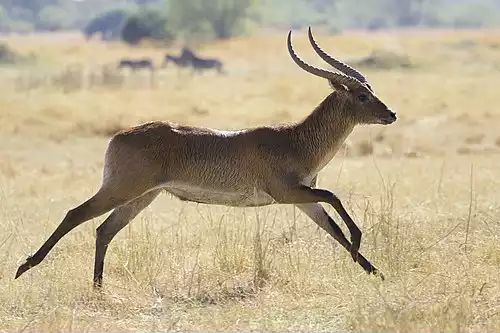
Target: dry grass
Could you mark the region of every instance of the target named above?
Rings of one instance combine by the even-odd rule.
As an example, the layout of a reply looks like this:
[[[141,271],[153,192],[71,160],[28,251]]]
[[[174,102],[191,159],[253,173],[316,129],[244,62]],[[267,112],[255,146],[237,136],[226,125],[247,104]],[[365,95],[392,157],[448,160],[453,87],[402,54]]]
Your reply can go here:
[[[378,94],[398,111],[399,119],[394,125],[361,127],[349,138],[344,150],[320,173],[320,186],[335,190],[353,213],[364,234],[361,251],[387,275],[385,283],[365,274],[346,252],[292,206],[241,209],[190,204],[162,195],[112,242],[106,261],[104,292],[95,295],[91,287],[95,231],[102,217],[80,226],[57,245],[44,262],[17,280],[12,280],[18,265],[41,245],[68,210],[93,194],[101,182],[102,159],[108,136],[120,128],[153,119],[167,119],[178,122],[228,129],[297,120],[305,116],[328,92],[327,83],[299,71],[286,54],[284,34],[240,39],[203,46],[204,54],[220,56],[227,62],[229,75],[194,77],[169,69],[159,74],[155,86],[148,86],[148,76],[126,77],[123,86],[82,89],[71,92],[49,85],[19,91],[12,84],[14,76],[23,75],[27,69],[13,69],[0,78],[0,256],[0,330],[57,331],[263,330],[443,331],[500,331],[500,223],[499,171],[500,147],[497,131],[500,112],[497,108],[500,40],[498,32],[411,31],[403,33],[353,33],[343,36],[317,36],[326,49],[344,58],[363,56],[378,48],[407,53],[416,68],[386,71],[366,70]],[[31,72],[61,71],[63,65],[99,66],[115,61],[123,55],[151,55],[159,62],[163,51],[146,47],[129,50],[120,45],[87,44],[75,36],[13,37],[9,42],[18,52],[35,52],[43,62]],[[295,34],[296,51],[313,63],[321,64],[309,50],[305,34]]]

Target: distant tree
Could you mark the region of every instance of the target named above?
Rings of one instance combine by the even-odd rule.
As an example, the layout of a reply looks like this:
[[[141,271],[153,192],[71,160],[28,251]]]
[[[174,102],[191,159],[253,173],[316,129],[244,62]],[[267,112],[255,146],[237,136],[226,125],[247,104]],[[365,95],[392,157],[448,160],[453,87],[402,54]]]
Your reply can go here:
[[[254,1],[250,0],[170,0],[169,5],[169,24],[176,30],[185,32],[187,34],[204,34],[211,35],[218,39],[226,39],[231,37],[241,31],[243,22],[248,16]]]
[[[189,37],[203,39],[218,38],[222,39],[241,34],[253,26],[285,29],[292,28],[303,28],[309,25],[332,32],[348,28],[361,28],[374,29],[413,26],[448,27],[465,27],[478,28],[488,26],[500,26],[500,0],[105,0],[0,0],[0,32],[26,32],[36,30],[81,29],[89,37],[96,33],[101,34],[104,39],[116,39],[121,37],[121,30],[128,15],[118,14],[114,11],[140,12],[153,6],[157,7],[154,11],[162,15],[168,9],[168,25],[172,30]],[[153,35],[159,35],[165,33],[155,20]],[[91,22],[100,18],[104,21]],[[109,17],[100,17],[109,13]]]
[[[9,30],[9,23],[10,19],[7,12],[1,4],[0,5],[0,30],[1,32],[5,32]]]
[[[447,18],[447,23],[452,26],[458,28],[480,28],[494,25],[499,23],[499,14],[497,10],[496,14],[494,4],[479,1],[476,3],[466,3],[455,6],[449,18]]]
[[[101,34],[101,38],[104,40],[119,38],[122,30],[127,19],[129,15],[127,11],[120,9],[115,9],[101,14],[90,21],[87,24],[83,29],[83,32],[87,39],[91,38],[94,34],[99,33]]]
[[[61,5],[62,1],[60,0],[11,0],[9,1],[2,1],[2,5],[3,5],[7,8],[11,9],[15,7],[22,8],[27,10],[35,15],[38,15],[42,9],[47,6],[56,5]]]
[[[150,4],[161,2],[163,0],[135,0],[135,3],[139,5]]]
[[[166,15],[155,8],[146,8],[138,13],[130,16],[126,21],[121,32],[122,40],[133,45],[139,43],[142,39],[147,38],[169,42],[175,38],[174,34],[169,30],[167,28],[167,22]]]
[[[338,7],[339,11],[338,16],[344,26],[348,27],[365,28],[372,30],[397,26],[409,26],[416,25],[420,20],[420,11],[422,0],[340,0]]]
[[[37,21],[35,27],[38,30],[50,30],[50,31],[63,29],[71,25],[70,18],[60,6],[50,5],[45,7],[39,12]]]
[[[134,15],[128,18],[121,32],[121,36],[122,40],[130,44],[134,45],[140,42],[142,38],[150,37],[150,34],[146,27],[143,23],[138,16]]]
[[[397,1],[391,0],[388,6],[392,8],[389,9],[396,15],[396,25],[401,26],[413,26],[417,25],[420,20],[420,15],[419,9],[423,0],[401,0]]]

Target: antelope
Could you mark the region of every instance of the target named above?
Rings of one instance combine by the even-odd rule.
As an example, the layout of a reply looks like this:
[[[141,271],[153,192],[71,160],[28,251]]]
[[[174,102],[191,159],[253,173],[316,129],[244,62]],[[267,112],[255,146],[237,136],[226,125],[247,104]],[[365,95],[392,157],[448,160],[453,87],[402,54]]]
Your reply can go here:
[[[344,207],[340,199],[331,191],[316,187],[318,173],[333,157],[357,124],[392,124],[397,116],[375,94],[366,77],[355,69],[325,53],[317,44],[309,26],[308,35],[313,49],[324,61],[335,68],[338,72],[318,68],[308,64],[297,55],[292,46],[292,31],[288,32],[287,45],[289,54],[296,65],[307,72],[327,80],[333,91],[303,120],[290,124],[251,128],[235,131],[222,131],[214,129],[179,125],[166,121],[153,121],[118,132],[110,140],[105,154],[102,186],[92,197],[75,208],[69,210],[60,224],[34,255],[30,256],[19,267],[15,275],[16,279],[43,260],[60,239],[80,224],[113,210],[103,223],[96,229],[96,240],[93,282],[96,289],[102,287],[104,261],[107,249],[113,237],[143,210],[164,190],[183,201],[239,207],[252,207],[276,204],[293,204],[342,245],[367,273],[384,278],[383,274],[359,252],[362,233]],[[320,203],[330,204],[341,217],[350,232],[350,242],[346,237],[340,227],[327,213]]]

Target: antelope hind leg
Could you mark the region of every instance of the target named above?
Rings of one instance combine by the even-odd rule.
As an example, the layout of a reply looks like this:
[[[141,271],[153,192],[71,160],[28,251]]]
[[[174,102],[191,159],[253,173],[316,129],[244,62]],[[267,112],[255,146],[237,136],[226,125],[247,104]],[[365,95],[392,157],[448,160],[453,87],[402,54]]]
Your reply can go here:
[[[107,250],[109,244],[119,231],[123,229],[127,225],[144,209],[151,204],[153,200],[157,197],[161,190],[153,190],[141,196],[126,204],[115,209],[101,225],[96,229],[96,245],[94,271],[93,284],[94,282],[94,289],[102,287],[103,272],[104,266],[104,261]]]

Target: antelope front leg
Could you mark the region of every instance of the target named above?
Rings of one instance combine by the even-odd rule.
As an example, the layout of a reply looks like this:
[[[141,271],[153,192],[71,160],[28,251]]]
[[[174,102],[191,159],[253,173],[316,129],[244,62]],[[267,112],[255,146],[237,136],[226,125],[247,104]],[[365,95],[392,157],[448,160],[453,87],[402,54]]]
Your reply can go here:
[[[318,225],[328,233],[344,247],[348,251],[350,251],[351,245],[338,225],[327,213],[321,205],[317,203],[309,203],[307,204],[296,204],[296,206]],[[383,280],[385,279],[383,274],[375,267],[360,253],[358,253],[358,263],[368,274],[372,274],[379,277]]]
[[[333,193],[327,190],[313,188],[303,185],[298,185],[294,187],[276,186],[270,191],[270,195],[279,203],[297,204],[322,202],[330,204],[339,214],[349,229],[351,236],[351,245],[349,250],[354,261],[358,261],[358,253],[360,246],[362,233],[345,209],[339,198]]]

